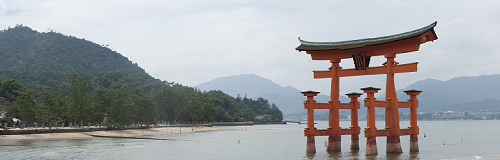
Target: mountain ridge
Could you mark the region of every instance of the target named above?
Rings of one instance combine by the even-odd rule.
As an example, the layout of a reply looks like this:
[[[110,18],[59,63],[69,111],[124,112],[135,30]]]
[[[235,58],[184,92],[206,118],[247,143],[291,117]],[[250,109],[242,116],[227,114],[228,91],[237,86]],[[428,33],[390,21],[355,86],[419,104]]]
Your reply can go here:
[[[253,74],[242,74],[230,76],[219,77],[209,81],[193,86],[199,89],[207,91],[214,90],[220,90],[230,95],[239,96],[244,96],[255,99],[261,97],[269,100],[270,103],[276,104],[285,116],[301,114],[305,115],[305,111],[303,107],[303,103],[306,98],[300,93],[301,91],[291,86],[282,86],[273,82],[266,78]],[[329,96],[320,94],[314,98],[319,102],[327,102],[331,99]],[[347,97],[340,96],[341,101],[349,101]]]
[[[403,89],[397,90],[398,96],[406,100],[410,97],[403,93],[402,91],[410,89],[415,89],[424,91],[417,97],[419,100],[419,111],[445,111],[449,110],[458,111],[462,111],[466,109],[473,110],[479,110],[482,108],[488,108],[494,110],[500,110],[500,100],[500,96],[497,96],[497,92],[500,88],[500,84],[496,83],[500,81],[500,74],[494,74],[490,75],[470,76],[462,76],[443,81],[432,79],[421,80],[414,83]],[[449,107],[454,106],[456,107]]]
[[[500,110],[500,96],[496,96],[496,91],[500,90],[500,83],[498,86],[496,82],[500,81],[500,74],[492,75],[470,76],[457,77],[444,81],[433,79],[427,79],[418,81],[403,89],[397,90],[398,97],[399,101],[406,101],[410,97],[404,93],[403,90],[415,89],[424,91],[418,96],[419,104],[419,112],[459,111],[488,109],[491,110]],[[284,87],[277,84],[268,79],[252,74],[243,74],[216,78],[216,79],[194,86],[202,90],[221,90],[229,94],[245,96],[252,98],[262,97],[268,99],[270,102],[278,105],[285,115],[300,115],[306,113],[301,104],[306,98],[301,95],[299,90],[289,86]],[[314,99],[320,102],[325,102],[329,101],[329,95],[319,95]],[[341,96],[341,101],[346,103],[350,100]],[[383,94],[376,99],[385,99]],[[264,85],[257,83],[261,81],[266,82]],[[236,77],[239,80],[228,80]],[[366,112],[360,111],[361,115]],[[224,86],[219,88],[218,84]],[[400,110],[403,112],[409,112],[405,110]],[[359,100],[362,104],[362,99]]]

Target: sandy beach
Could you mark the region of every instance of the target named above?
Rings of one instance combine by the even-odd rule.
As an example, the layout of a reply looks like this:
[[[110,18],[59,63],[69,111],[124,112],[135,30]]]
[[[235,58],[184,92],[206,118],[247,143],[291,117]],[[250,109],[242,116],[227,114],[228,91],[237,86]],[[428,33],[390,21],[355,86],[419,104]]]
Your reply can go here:
[[[196,132],[210,131],[219,130],[219,128],[207,127],[163,127],[159,128],[140,129],[126,130],[117,130],[105,131],[83,132],[59,133],[32,134],[16,135],[0,135],[0,140],[24,140],[45,139],[79,139],[92,138],[96,136],[101,137],[137,137],[150,135],[169,134],[187,133]]]

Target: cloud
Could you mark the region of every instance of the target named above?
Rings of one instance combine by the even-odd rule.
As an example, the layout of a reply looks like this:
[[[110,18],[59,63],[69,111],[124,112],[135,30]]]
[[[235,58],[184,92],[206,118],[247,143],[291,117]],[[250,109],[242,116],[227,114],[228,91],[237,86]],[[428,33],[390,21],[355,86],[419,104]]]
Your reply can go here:
[[[148,1],[118,0],[100,1],[96,0],[80,1],[46,0],[42,1],[0,1],[0,29],[22,23],[39,31],[50,29],[65,34],[87,39],[100,44],[106,44],[142,67],[153,76],[162,80],[173,81],[192,86],[223,76],[252,73],[268,78],[284,86],[292,86],[302,90],[316,90],[329,94],[330,79],[313,79],[312,70],[326,70],[330,65],[328,61],[312,61],[305,52],[299,52],[293,49],[299,45],[298,37],[312,41],[340,41],[397,34],[419,28],[438,20],[436,31],[439,38],[436,42],[423,44],[418,52],[400,54],[395,60],[401,63],[419,62],[418,72],[412,73],[396,74],[396,88],[403,88],[419,80],[431,78],[445,80],[460,76],[469,76],[500,73],[500,67],[496,62],[500,57],[495,47],[499,42],[500,14],[499,1],[434,1],[428,0],[407,2],[398,0],[386,1],[302,1],[298,0],[256,1],[203,1],[197,0],[175,1]],[[341,93],[357,91],[362,87],[370,86],[385,88],[385,76],[364,76],[362,77],[341,78]],[[340,65],[345,68],[353,67],[351,60],[343,60]],[[373,65],[379,65],[385,61],[383,57],[376,57],[373,61]]]
[[[5,13],[6,11],[7,13],[7,7],[3,0],[0,0],[0,15]]]

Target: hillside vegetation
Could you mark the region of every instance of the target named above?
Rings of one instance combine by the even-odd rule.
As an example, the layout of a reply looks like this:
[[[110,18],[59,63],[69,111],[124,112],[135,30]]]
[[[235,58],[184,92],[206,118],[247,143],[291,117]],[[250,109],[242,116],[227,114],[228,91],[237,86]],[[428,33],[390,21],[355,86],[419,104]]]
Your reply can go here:
[[[135,75],[147,73],[142,69],[120,54],[107,48],[84,39],[79,39],[73,36],[67,36],[54,32],[40,33],[25,26],[19,25],[15,27],[0,31],[0,53],[2,57],[0,60],[0,70],[7,70],[37,72],[44,72],[48,71],[68,74],[74,72],[85,74],[91,74],[100,73],[104,71],[119,71]]]
[[[203,92],[191,87],[159,80],[152,77],[141,68],[120,54],[105,47],[86,40],[54,32],[42,33],[33,30],[25,26],[20,25],[0,31],[0,81],[0,96],[7,99],[8,112],[6,121],[13,117],[20,118],[26,125],[35,123],[85,125],[91,123],[102,123],[103,114],[109,114],[110,122],[118,126],[134,123],[154,124],[164,121],[264,121],[281,121],[282,113],[275,105],[262,98],[256,99],[251,99],[244,97],[232,97],[220,91],[213,91]],[[271,115],[269,119],[259,120],[254,117],[266,114]]]

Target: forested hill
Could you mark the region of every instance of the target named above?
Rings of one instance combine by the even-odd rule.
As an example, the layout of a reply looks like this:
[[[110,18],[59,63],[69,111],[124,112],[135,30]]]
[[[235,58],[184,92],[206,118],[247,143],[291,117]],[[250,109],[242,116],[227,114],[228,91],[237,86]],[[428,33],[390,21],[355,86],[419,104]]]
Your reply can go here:
[[[52,88],[58,90],[62,89],[68,75],[74,72],[80,75],[89,75],[97,82],[92,84],[96,87],[115,89],[119,88],[123,85],[134,88],[143,88],[159,87],[158,84],[162,82],[152,77],[136,64],[133,63],[119,53],[113,51],[106,47],[87,40],[65,35],[51,31],[45,33],[36,31],[26,26],[20,25],[15,26],[17,27],[0,30],[0,80],[8,80],[14,77],[23,84],[40,92],[45,87]]]
[[[147,74],[143,69],[139,67],[120,54],[104,46],[82,39],[77,38],[73,36],[67,36],[60,33],[52,32],[40,33],[26,26],[18,25],[16,27],[7,29],[0,31],[0,70],[7,71],[50,72],[70,74],[68,73],[75,72],[82,74],[92,74],[110,71],[120,71],[134,75]]]
[[[0,106],[0,113],[7,111],[6,117],[0,118],[0,122],[8,122],[15,118],[21,119],[23,123],[30,127],[35,124],[66,125],[87,125],[91,123],[103,123],[103,115],[107,114],[109,119],[107,123],[116,126],[122,126],[135,123],[148,124],[157,124],[161,122],[198,121],[216,122],[244,121],[265,122],[282,120],[282,113],[275,104],[270,104],[268,100],[262,98],[254,99],[243,97],[232,97],[220,91],[203,91],[190,87],[153,78],[137,65],[118,53],[105,47],[86,40],[53,32],[41,33],[33,30],[25,26],[20,25],[0,31],[0,96],[6,99]]]

